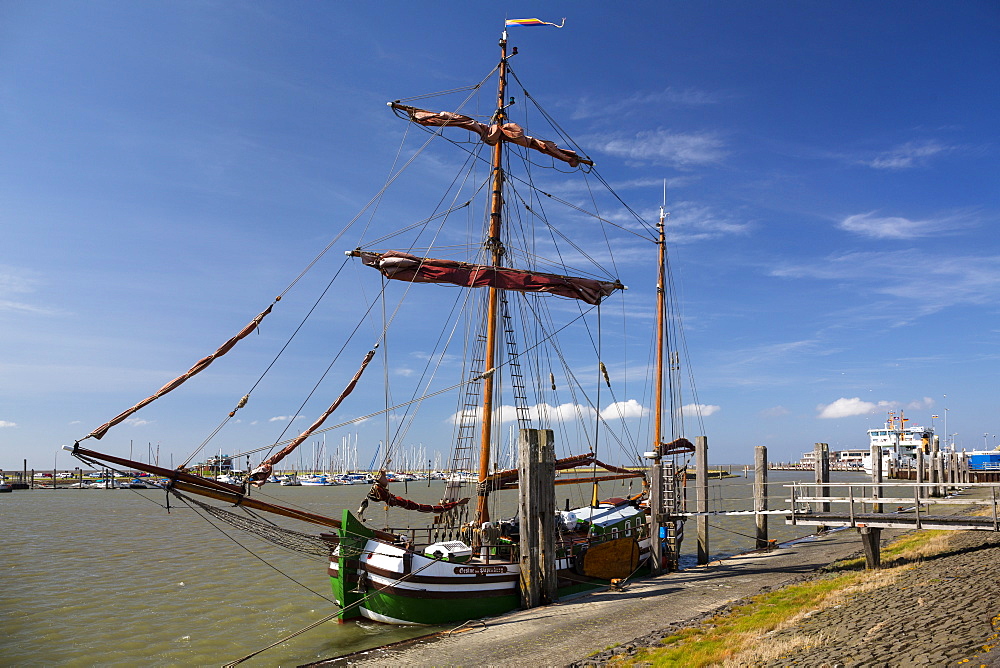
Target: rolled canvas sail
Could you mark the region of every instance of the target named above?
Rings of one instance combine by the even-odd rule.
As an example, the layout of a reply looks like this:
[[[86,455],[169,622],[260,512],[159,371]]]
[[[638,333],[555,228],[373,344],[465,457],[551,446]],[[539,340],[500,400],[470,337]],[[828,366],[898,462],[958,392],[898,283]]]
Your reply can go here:
[[[521,127],[515,123],[496,124],[488,125],[477,121],[470,117],[447,111],[434,112],[396,103],[391,103],[392,108],[404,111],[408,114],[410,120],[420,125],[436,127],[459,127],[478,134],[484,143],[493,146],[500,140],[526,147],[567,163],[573,168],[582,164],[593,166],[593,161],[578,154],[574,151],[561,148],[552,141],[537,138],[526,135]]]
[[[523,292],[544,292],[581,300],[592,305],[598,304],[617,289],[625,289],[620,282],[601,281],[593,279],[566,276],[432,258],[423,258],[396,251],[381,253],[358,251],[363,263],[377,269],[387,278],[405,281],[427,283],[444,283],[467,287],[492,287]]]

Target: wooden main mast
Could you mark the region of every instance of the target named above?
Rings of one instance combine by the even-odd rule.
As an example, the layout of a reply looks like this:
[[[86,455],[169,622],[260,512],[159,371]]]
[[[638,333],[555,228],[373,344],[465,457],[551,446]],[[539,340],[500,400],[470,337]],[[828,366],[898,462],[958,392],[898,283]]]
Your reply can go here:
[[[480,524],[489,521],[487,481],[489,474],[494,404],[494,384],[497,342],[497,330],[499,290],[490,286],[488,297],[484,362],[484,377],[481,423],[481,438],[479,462],[477,508],[476,522]],[[501,238],[504,176],[502,166],[503,142],[499,140],[493,148],[492,164],[493,182],[489,230],[485,243],[491,254],[491,264],[496,267],[502,266],[502,259],[505,252]],[[498,71],[499,75],[497,108],[493,121],[497,126],[502,126],[505,118],[505,103],[507,76],[507,33],[504,29],[500,40],[501,58]]]

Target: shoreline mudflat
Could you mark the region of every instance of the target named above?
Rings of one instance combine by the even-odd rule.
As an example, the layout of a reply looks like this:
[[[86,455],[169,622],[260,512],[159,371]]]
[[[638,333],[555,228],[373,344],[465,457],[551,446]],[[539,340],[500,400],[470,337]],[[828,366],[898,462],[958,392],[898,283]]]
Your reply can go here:
[[[586,595],[545,607],[520,611],[485,621],[485,626],[470,625],[469,630],[447,636],[438,635],[330,660],[312,665],[412,666],[564,666],[584,661],[610,647],[627,647],[631,640],[690,622],[725,605],[808,577],[833,562],[860,553],[861,539],[853,529],[802,539],[767,553],[749,553],[711,562],[707,565],[633,582],[622,592],[607,591]]]

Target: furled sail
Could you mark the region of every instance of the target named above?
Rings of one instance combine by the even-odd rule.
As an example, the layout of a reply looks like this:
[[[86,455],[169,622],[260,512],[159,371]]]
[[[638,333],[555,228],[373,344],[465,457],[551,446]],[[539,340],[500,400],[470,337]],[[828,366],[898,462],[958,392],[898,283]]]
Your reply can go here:
[[[366,499],[378,502],[383,502],[390,506],[426,513],[442,513],[469,502],[468,498],[437,504],[423,504],[390,493],[388,489],[388,479],[385,471],[380,471],[378,476],[367,495]]]
[[[94,430],[85,438],[94,438],[100,440],[110,428],[118,424],[148,404],[178,387],[192,377],[206,368],[216,359],[227,353],[241,340],[254,331],[273,308],[273,304],[258,315],[239,332],[222,345],[217,351],[195,363],[186,373],[174,379],[162,387],[155,393],[110,420]]]
[[[504,141],[526,147],[567,163],[573,168],[581,164],[592,166],[593,160],[582,157],[574,151],[558,147],[554,142],[525,135],[523,128],[514,123],[496,124],[488,125],[477,121],[470,117],[447,111],[434,112],[393,102],[389,104],[394,110],[405,111],[411,121],[424,126],[443,127],[459,127],[478,134],[484,143],[491,146],[500,141]]]
[[[613,282],[485,265],[474,264],[442,259],[423,258],[396,251],[381,253],[357,250],[352,253],[360,257],[365,265],[378,269],[387,278],[405,281],[428,283],[446,283],[468,287],[492,287],[523,292],[544,292],[581,300],[592,305],[598,304],[617,289],[624,289],[624,285],[617,281]]]
[[[325,421],[339,406],[342,402],[354,389],[366,368],[376,352],[374,348],[367,353],[355,375],[337,398],[323,414],[311,425],[297,437],[279,451],[265,460],[252,471],[248,478],[249,482],[257,486],[261,486],[271,474],[274,466],[294,450],[322,425]]]
[[[581,454],[555,460],[555,471],[568,470],[594,464],[608,472],[630,477],[642,478],[646,477],[645,471],[628,469],[607,464],[597,459],[594,453]],[[516,485],[519,477],[519,469],[508,469],[492,473],[487,484],[501,488]]]

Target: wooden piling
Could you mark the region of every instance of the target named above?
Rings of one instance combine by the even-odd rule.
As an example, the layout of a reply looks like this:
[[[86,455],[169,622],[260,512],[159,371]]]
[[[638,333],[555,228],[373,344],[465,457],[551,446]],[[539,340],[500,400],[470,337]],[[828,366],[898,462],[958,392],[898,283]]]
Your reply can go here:
[[[938,461],[940,453],[940,437],[936,435],[932,438],[931,445],[931,452],[929,453],[928,464],[929,469],[928,474],[928,482],[932,484],[929,496],[934,497],[941,497],[941,491],[939,486],[941,481],[939,477]]]
[[[707,436],[698,436],[695,440],[696,490],[696,512],[701,513],[708,513],[708,449]],[[708,516],[699,514],[696,519],[697,535],[697,563],[700,565],[709,563]]]
[[[945,452],[939,451],[935,453],[936,478],[938,482],[938,491],[937,496],[942,497],[946,496],[947,492],[945,472]]]
[[[866,565],[868,569],[880,569],[880,548],[881,528],[869,527],[859,527],[859,532],[861,536],[866,560]]]
[[[870,455],[872,463],[872,472],[871,477],[873,485],[873,489],[872,498],[881,498],[881,484],[883,480],[881,448],[876,445],[872,445],[870,449]],[[882,513],[882,503],[872,503],[872,512],[877,513]]]
[[[765,445],[755,446],[754,461],[754,509],[757,513],[768,510],[767,469],[767,449]],[[768,547],[768,519],[766,514],[757,514],[755,518],[756,522],[756,539],[755,543],[756,549],[764,549]]]
[[[817,486],[817,495],[824,497],[829,496],[829,488],[825,485],[829,485],[830,480],[829,447],[827,443],[814,443],[814,481]],[[816,509],[820,512],[829,512],[830,508],[830,503],[820,503]]]
[[[915,481],[918,486],[917,488],[920,494],[924,494],[925,490],[921,487],[925,480],[924,470],[925,464],[925,454],[922,448],[918,448],[915,453],[916,467],[916,472]]]
[[[555,562],[555,469],[554,439],[552,430],[520,429],[518,445],[519,452],[520,582],[522,607],[529,608],[553,602],[557,599],[557,584]]]

